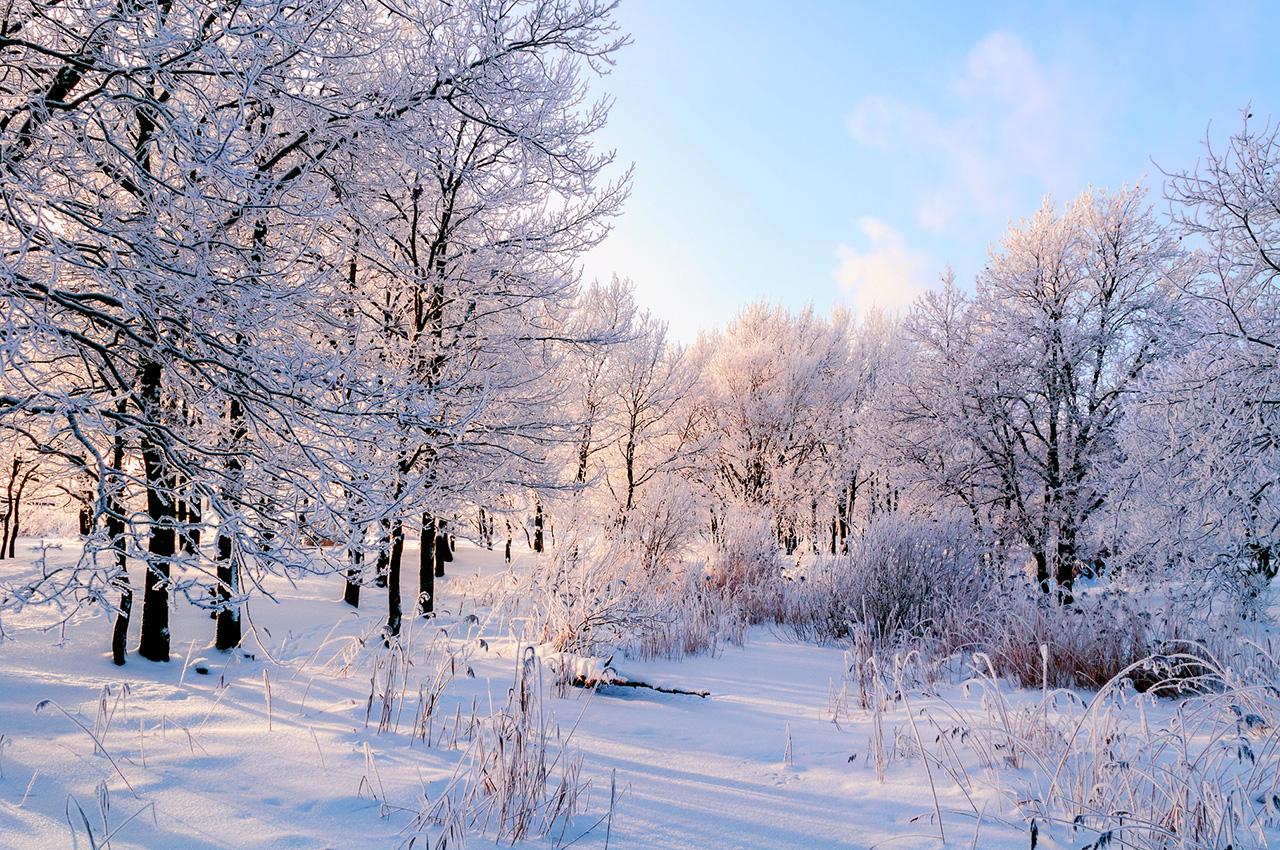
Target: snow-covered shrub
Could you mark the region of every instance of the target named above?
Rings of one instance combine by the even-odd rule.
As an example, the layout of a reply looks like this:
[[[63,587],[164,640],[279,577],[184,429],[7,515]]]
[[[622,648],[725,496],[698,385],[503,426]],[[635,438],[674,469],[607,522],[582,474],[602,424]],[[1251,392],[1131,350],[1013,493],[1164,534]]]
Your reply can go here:
[[[1094,689],[1122,674],[1140,690],[1154,689],[1159,695],[1172,696],[1193,690],[1206,665],[1188,659],[1216,656],[1253,664],[1258,653],[1248,640],[1249,627],[1236,611],[1213,612],[1196,599],[1161,595],[1148,586],[1113,585],[1078,595],[1072,605],[1065,606],[1031,588],[1009,587],[992,600],[989,616],[976,620],[971,644],[989,655],[997,672],[1027,687],[1075,687]],[[1177,663],[1151,666],[1144,658],[1183,658]]]
[[[1151,614],[1118,593],[1084,596],[1069,606],[1060,605],[1053,597],[1031,592],[1006,597],[1006,604],[997,610],[985,625],[989,633],[981,637],[982,650],[989,654],[997,672],[1013,679],[1025,687],[1069,687],[1097,688],[1144,658],[1158,651],[1158,638],[1153,632]]]
[[[865,630],[875,644],[954,631],[960,620],[967,620],[986,600],[990,577],[983,574],[980,551],[973,541],[973,531],[960,521],[923,519],[893,514],[877,517],[852,545],[848,555],[819,557],[786,584],[785,620],[802,638],[825,641],[849,638],[855,626]]]
[[[1022,703],[1012,698],[987,657],[977,656],[978,675],[970,682],[982,697],[979,710],[955,703],[920,712],[936,744],[925,754],[973,800],[981,790],[992,789],[1006,797],[1028,824],[1033,846],[1122,847],[1144,850],[1211,850],[1269,847],[1264,830],[1273,829],[1280,814],[1280,705],[1275,698],[1276,667],[1268,657],[1239,671],[1203,654],[1140,659],[1109,680],[1087,701],[1068,691],[1044,687],[1037,699]],[[1192,682],[1196,694],[1170,706],[1133,691],[1128,682],[1138,667],[1174,671],[1168,685],[1186,684],[1180,666],[1189,664],[1200,670]]]
[[[638,543],[639,530],[584,540],[575,537],[535,564],[529,577],[516,591],[522,598],[515,607],[523,613],[526,639],[556,651],[590,657],[609,657],[620,650],[634,657],[679,657],[718,649],[724,642],[741,642],[747,618],[729,590],[707,578],[699,562],[662,557]]]
[[[549,646],[555,651],[587,656],[607,655],[641,635],[661,627],[662,610],[656,598],[661,591],[659,584],[669,578],[638,566],[624,541],[596,539],[563,545],[535,564],[527,583],[516,591],[526,597],[526,635],[529,640]]]
[[[658,658],[678,659],[684,656],[719,652],[726,644],[741,645],[750,622],[749,613],[723,588],[717,586],[699,571],[691,570],[684,573],[684,582],[664,599],[665,616],[656,621],[656,627],[639,634],[624,649],[629,656],[643,660]]]
[[[617,534],[630,549],[633,558],[642,568],[652,572],[671,569],[671,565],[679,564],[688,558],[694,549],[702,529],[700,505],[687,484],[671,474],[653,481],[641,492],[634,506],[626,515]]]
[[[1228,654],[1236,649],[1240,620],[1216,624],[1193,600],[1177,600],[1146,587],[1113,585],[1107,589],[1084,589],[1069,606],[1044,593],[1017,572],[986,557],[964,518],[937,520],[886,514],[874,520],[845,556],[816,558],[786,582],[785,622],[799,636],[807,640],[848,642],[863,655],[879,653],[883,665],[892,651],[918,649],[925,680],[931,682],[939,666],[957,653],[983,652],[999,674],[1028,687],[1077,687],[1095,689],[1125,669],[1141,690],[1155,685],[1154,673],[1137,662],[1149,656],[1196,652],[1199,645]],[[1201,672],[1194,664],[1179,665],[1176,678],[1189,679]]]
[[[751,624],[781,619],[783,601],[783,561],[777,535],[766,517],[744,510],[731,510],[721,523],[719,541],[710,554],[706,567],[707,582],[741,611]]]

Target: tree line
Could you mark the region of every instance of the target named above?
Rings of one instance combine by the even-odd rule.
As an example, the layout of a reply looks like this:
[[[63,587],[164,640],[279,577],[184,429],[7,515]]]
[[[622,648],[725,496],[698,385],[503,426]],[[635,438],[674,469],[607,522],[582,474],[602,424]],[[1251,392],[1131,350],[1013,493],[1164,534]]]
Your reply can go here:
[[[10,558],[33,492],[71,504],[87,545],[76,564],[18,574],[2,586],[0,612],[42,603],[111,613],[113,658],[123,664],[140,590],[140,657],[169,659],[169,612],[178,597],[212,611],[218,649],[241,644],[240,606],[272,575],[332,574],[353,606],[370,586],[386,588],[387,640],[400,634],[406,537],[422,539],[412,614],[430,615],[450,535],[543,551],[569,523],[624,542],[642,570],[730,540],[749,516],[789,555],[840,554],[876,517],[963,514],[991,559],[1025,564],[1042,592],[1070,605],[1079,575],[1136,571],[1204,578],[1248,597],[1277,573],[1280,459],[1280,152],[1275,129],[1248,121],[1194,170],[1165,175],[1167,211],[1157,212],[1141,188],[1088,192],[1062,207],[1051,202],[1010,228],[971,288],[948,275],[901,317],[754,306],[687,346],[673,342],[624,280],[582,285],[578,265],[622,210],[631,175],[593,141],[610,106],[590,91],[624,45],[609,3],[590,0],[430,3],[259,0],[215,6],[106,0],[69,6],[20,1],[0,12],[0,324],[3,541]]]

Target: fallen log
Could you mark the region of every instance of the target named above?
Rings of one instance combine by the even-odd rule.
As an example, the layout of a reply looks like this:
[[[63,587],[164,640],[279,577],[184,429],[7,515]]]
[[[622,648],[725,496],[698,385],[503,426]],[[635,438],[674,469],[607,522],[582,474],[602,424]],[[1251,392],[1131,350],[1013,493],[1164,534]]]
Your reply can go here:
[[[595,679],[584,676],[575,676],[569,682],[572,686],[582,688],[596,688],[604,686],[610,686],[649,689],[658,692],[679,695],[685,695],[706,698],[710,696],[709,691],[691,690],[666,686],[623,677],[616,674],[605,679]],[[606,668],[607,672],[612,672]]]
[[[539,647],[539,655],[543,662],[556,671],[560,680],[572,686],[587,689],[610,686],[646,689],[668,694],[692,696],[706,698],[710,696],[710,691],[685,689],[658,682],[652,682],[626,674],[612,665],[612,657],[607,658],[586,656],[552,650],[548,647]]]

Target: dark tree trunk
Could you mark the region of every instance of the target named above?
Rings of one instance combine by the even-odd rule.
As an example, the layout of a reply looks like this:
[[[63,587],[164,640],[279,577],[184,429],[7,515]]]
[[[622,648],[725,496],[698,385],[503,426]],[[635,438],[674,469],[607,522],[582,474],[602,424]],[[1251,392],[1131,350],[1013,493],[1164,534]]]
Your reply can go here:
[[[375,586],[382,588],[387,587],[387,573],[389,565],[391,551],[391,525],[390,520],[382,519],[380,523],[381,533],[379,540],[378,556],[375,566]]]
[[[537,553],[542,553],[544,550],[544,517],[542,507],[539,500],[535,505],[534,533],[532,549]]]
[[[629,435],[624,454],[626,479],[626,495],[624,512],[629,513],[633,507],[636,488],[635,475],[635,427],[634,420]]]
[[[512,559],[512,550],[513,536],[511,523],[509,519],[506,522],[507,535],[505,544],[504,559],[506,564],[510,564]]]
[[[226,652],[240,645],[242,638],[242,631],[239,598],[241,594],[239,561],[232,536],[220,530],[217,539],[217,597],[219,604],[216,613],[215,638],[215,647]]]
[[[179,552],[184,556],[188,554],[186,535],[188,523],[188,506],[186,496],[177,496],[175,503],[175,516],[178,527],[178,535],[177,539]],[[183,482],[175,479],[174,483],[176,492],[182,493],[183,488]]]
[[[11,521],[8,540],[1,542],[7,549],[9,559],[16,558],[16,542],[20,532],[21,507],[22,497],[26,486],[34,473],[28,472],[19,482],[13,499]]]
[[[1073,602],[1073,588],[1076,559],[1076,537],[1073,529],[1065,529],[1060,531],[1056,556],[1056,580],[1058,588],[1059,603],[1070,606]]]
[[[434,574],[436,578],[445,577],[445,564],[453,559],[449,538],[445,531],[446,522],[442,520],[436,520],[436,539],[434,545]]]
[[[358,545],[350,551],[350,560],[347,572],[343,598],[345,603],[357,608],[359,607],[361,585],[360,581],[363,559],[363,550]]]
[[[8,542],[10,538],[10,529],[15,519],[16,511],[14,499],[14,491],[21,465],[21,458],[15,455],[13,459],[7,484],[5,498],[5,509],[2,526],[0,524],[0,561],[8,557]]]
[[[1037,550],[1032,553],[1036,564],[1036,579],[1041,592],[1047,595],[1051,591],[1047,557],[1045,553]]]
[[[112,636],[112,653],[114,664],[121,666],[126,663],[126,653],[127,635],[132,613],[133,593],[127,571],[127,557],[122,547],[115,551],[118,573],[112,582],[120,591],[119,609],[114,622]],[[119,523],[120,530],[123,531],[123,523]],[[108,528],[114,524],[108,520]]]
[[[176,552],[175,513],[171,483],[172,477],[166,468],[164,450],[157,437],[161,418],[160,400],[162,368],[158,362],[150,361],[141,366],[139,392],[144,423],[140,443],[147,493],[147,505],[150,527],[147,567],[145,578],[139,655],[151,661],[168,661],[170,652],[169,603],[168,584],[172,561]]]
[[[192,556],[198,553],[201,540],[201,532],[199,526],[202,518],[201,503],[201,497],[198,493],[189,491],[187,496],[183,501],[183,509],[185,513],[185,521],[181,537],[181,550],[184,555]]]
[[[443,577],[445,573],[445,563],[452,561],[453,557],[453,545],[451,537],[444,532],[445,522],[437,522],[437,535],[434,546],[435,577]]]
[[[388,638],[400,635],[402,619],[401,586],[401,571],[404,542],[403,522],[397,518],[392,525],[388,570],[388,611],[387,632]]]
[[[421,520],[422,532],[419,564],[418,607],[419,614],[426,616],[433,614],[435,592],[434,588],[437,529],[436,521],[425,511]]]
[[[242,592],[240,555],[237,545],[237,529],[228,525],[225,517],[219,526],[217,538],[217,592],[218,604],[215,628],[215,648],[227,652],[240,645],[243,636],[240,609]],[[230,504],[240,498],[243,473],[243,462],[239,453],[246,434],[243,406],[233,397],[228,407],[228,417],[231,428],[231,447],[226,460],[227,473],[224,500]]]
[[[132,588],[127,571],[127,554],[125,536],[124,506],[121,499],[122,473],[124,462],[124,441],[117,422],[113,448],[112,473],[105,489],[106,527],[116,561],[117,573],[113,581],[121,594],[112,634],[112,654],[115,665],[125,665],[127,636],[131,617],[133,598]],[[117,409],[122,415],[127,412],[126,402],[119,402]]]

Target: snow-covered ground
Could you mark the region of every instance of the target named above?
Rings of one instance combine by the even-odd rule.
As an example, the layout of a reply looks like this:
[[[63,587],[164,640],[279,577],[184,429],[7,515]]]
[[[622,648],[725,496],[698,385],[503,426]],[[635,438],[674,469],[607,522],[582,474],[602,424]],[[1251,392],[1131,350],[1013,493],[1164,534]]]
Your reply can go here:
[[[442,616],[410,626],[406,667],[393,668],[373,636],[381,622],[383,593],[370,587],[358,612],[341,605],[341,582],[333,577],[270,585],[279,604],[262,599],[250,604],[246,656],[209,651],[209,615],[183,603],[174,611],[174,661],[155,665],[132,656],[123,669],[110,663],[107,620],[99,615],[52,632],[38,630],[49,611],[8,618],[0,651],[0,848],[89,846],[88,833],[115,848],[419,848],[439,827],[415,828],[415,816],[441,796],[466,763],[468,724],[505,703],[523,651],[508,622],[489,617],[481,601],[504,581],[500,555],[462,544],[441,588]],[[978,709],[988,690],[945,684],[935,696],[914,695],[877,719],[845,690],[846,655],[757,626],[744,647],[676,662],[625,663],[630,676],[712,693],[708,699],[629,688],[555,688],[548,673],[539,684],[556,726],[582,756],[581,779],[590,784],[575,816],[545,838],[524,840],[529,847],[705,848],[938,847],[940,810],[948,847],[1026,848],[1027,826],[1005,797],[973,784],[967,793],[913,756],[915,739],[936,745],[939,718]],[[387,674],[405,698],[391,701],[383,731],[378,729]],[[425,725],[416,722],[435,682],[443,684],[440,698]],[[884,782],[874,767],[878,724],[883,733]],[[1017,706],[1041,696],[1010,691],[1001,695]],[[469,846],[491,845],[475,828]],[[22,540],[22,560],[30,562],[32,541]],[[53,558],[74,558],[70,543]],[[405,562],[417,564],[412,545]]]

